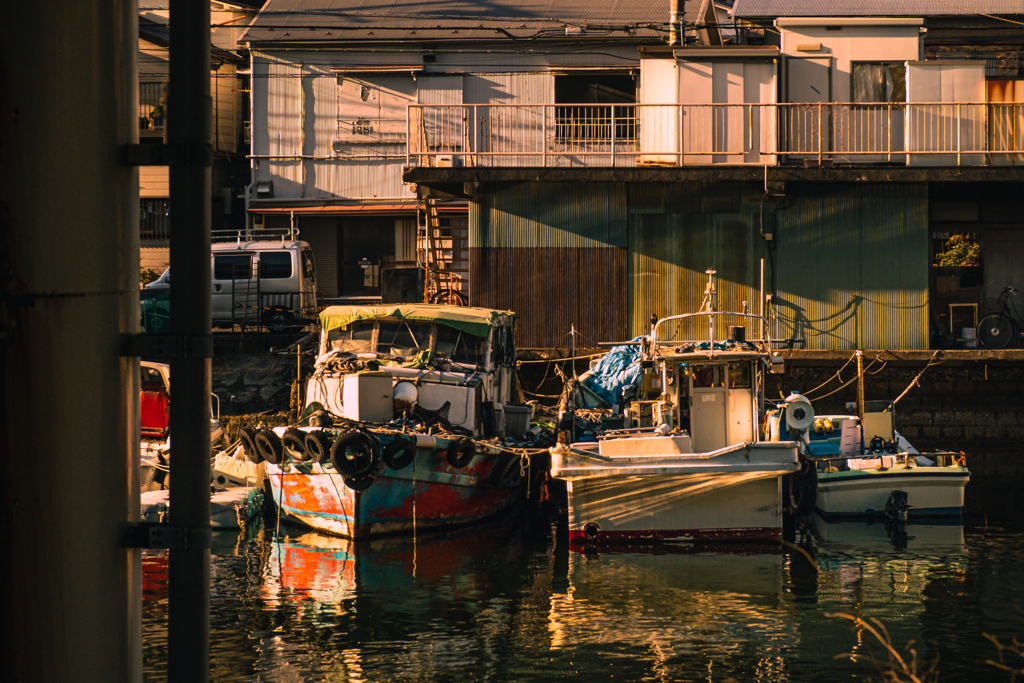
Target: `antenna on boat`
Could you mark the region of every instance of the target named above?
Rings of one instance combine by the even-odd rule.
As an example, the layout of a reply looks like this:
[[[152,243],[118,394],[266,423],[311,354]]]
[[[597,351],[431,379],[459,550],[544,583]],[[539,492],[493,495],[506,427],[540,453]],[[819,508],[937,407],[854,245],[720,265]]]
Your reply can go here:
[[[708,268],[705,272],[708,276],[708,280],[701,306],[700,312],[714,312],[718,311],[717,292],[714,282],[714,277],[716,270]],[[709,342],[712,354],[715,334],[715,316],[709,316]]]
[[[701,306],[701,311],[713,312],[718,310],[717,291],[715,286],[713,277],[717,271],[713,269],[708,269],[704,272],[708,275],[708,281]]]
[[[571,330],[570,334],[571,340],[571,360],[573,376],[573,391],[570,395],[570,413],[572,417],[571,442],[575,442],[576,438],[576,425],[575,421],[576,417],[575,393],[578,389],[578,381],[576,369],[575,341],[576,335],[575,325],[571,323]]]

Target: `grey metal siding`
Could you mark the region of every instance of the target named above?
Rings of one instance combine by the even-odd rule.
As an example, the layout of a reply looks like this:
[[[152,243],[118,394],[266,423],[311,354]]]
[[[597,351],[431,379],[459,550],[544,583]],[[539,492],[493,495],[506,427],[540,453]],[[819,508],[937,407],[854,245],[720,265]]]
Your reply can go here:
[[[697,311],[704,293],[707,269],[715,268],[720,309],[759,312],[760,264],[765,263],[765,292],[773,295],[772,338],[795,339],[797,349],[924,349],[929,342],[927,192],[925,185],[791,185],[779,200],[763,202],[765,226],[776,238],[770,253],[760,231],[763,187],[728,183],[588,184],[528,183],[496,187],[469,211],[473,304],[511,308],[521,313],[524,346],[554,346],[572,323],[593,341],[612,341],[648,332],[650,317]],[[709,333],[704,322],[668,331],[678,337],[703,338]],[[748,339],[758,336],[757,323],[746,323]]]
[[[470,225],[470,247],[516,248],[521,247],[626,247],[626,185],[617,183],[574,184],[566,183],[523,183],[497,189],[488,196],[481,211],[487,214],[487,222],[483,224],[482,217]]]

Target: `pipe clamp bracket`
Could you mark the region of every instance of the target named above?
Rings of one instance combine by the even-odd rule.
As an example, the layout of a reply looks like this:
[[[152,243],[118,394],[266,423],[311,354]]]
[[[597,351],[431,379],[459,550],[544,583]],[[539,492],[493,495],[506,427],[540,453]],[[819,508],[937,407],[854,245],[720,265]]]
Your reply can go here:
[[[192,145],[180,144],[125,144],[125,163],[131,166],[210,167],[213,161],[213,152],[210,143]]]
[[[198,527],[180,527],[154,523],[139,523],[129,527],[127,534],[127,546],[132,548],[181,550],[196,549],[209,549],[212,544],[212,528],[208,526]]]
[[[122,355],[128,357],[163,358],[213,358],[213,335],[188,336],[184,335],[134,334],[127,335],[124,342]]]

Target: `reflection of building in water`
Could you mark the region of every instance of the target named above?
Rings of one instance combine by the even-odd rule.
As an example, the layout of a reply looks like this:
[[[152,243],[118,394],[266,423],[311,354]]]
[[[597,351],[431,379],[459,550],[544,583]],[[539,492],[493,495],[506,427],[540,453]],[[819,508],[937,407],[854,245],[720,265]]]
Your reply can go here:
[[[709,667],[741,653],[751,662],[752,681],[783,668],[782,652],[798,645],[797,615],[783,605],[784,557],[777,548],[767,547],[760,553],[703,552],[688,554],[646,554],[638,553],[589,555],[570,552],[568,591],[551,595],[549,618],[550,648],[554,650],[594,646],[604,651],[611,647],[624,653],[641,649],[654,657],[650,664],[655,675],[668,658],[706,656]]]

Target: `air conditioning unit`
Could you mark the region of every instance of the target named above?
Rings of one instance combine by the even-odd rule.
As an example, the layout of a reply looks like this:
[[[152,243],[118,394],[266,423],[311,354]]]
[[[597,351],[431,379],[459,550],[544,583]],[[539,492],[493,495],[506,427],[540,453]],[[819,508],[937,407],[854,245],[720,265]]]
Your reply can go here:
[[[436,156],[436,167],[462,167],[462,161],[461,157],[449,154],[445,155],[440,155]]]

